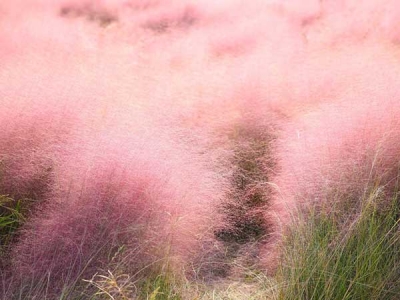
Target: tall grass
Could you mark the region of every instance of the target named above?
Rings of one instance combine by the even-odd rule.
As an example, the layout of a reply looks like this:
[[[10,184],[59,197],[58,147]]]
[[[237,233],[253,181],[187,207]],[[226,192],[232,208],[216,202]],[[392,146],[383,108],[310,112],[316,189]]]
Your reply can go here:
[[[398,298],[398,195],[388,196],[378,187],[363,195],[365,182],[370,178],[368,160],[375,151],[382,149],[376,163],[376,173],[392,175],[391,171],[400,156],[399,62],[398,49],[400,34],[397,24],[400,14],[397,1],[367,1],[256,0],[249,3],[233,0],[171,0],[89,1],[67,0],[62,3],[49,0],[0,0],[0,86],[4,87],[0,94],[0,251],[0,299],[250,299],[266,299],[275,295],[276,288],[262,287],[266,275],[273,276],[280,252],[274,248],[290,221],[288,217],[294,208],[327,198],[325,192],[337,188],[341,196],[327,201],[342,203],[333,209],[317,208],[306,213],[288,234],[277,279],[281,284],[280,298],[327,299]],[[181,285],[190,280],[192,294],[181,291]],[[353,176],[354,169],[364,170]]]
[[[340,214],[349,216],[346,221],[338,217],[338,211],[332,210],[311,208],[307,215],[303,215],[289,233],[286,240],[283,260],[277,276],[281,285],[279,299],[400,299],[400,267],[399,192],[392,196],[388,204],[382,189],[376,187],[362,200],[361,212],[352,216],[346,210],[341,210]],[[349,199],[339,199],[347,202]],[[350,199],[355,202],[360,199]]]

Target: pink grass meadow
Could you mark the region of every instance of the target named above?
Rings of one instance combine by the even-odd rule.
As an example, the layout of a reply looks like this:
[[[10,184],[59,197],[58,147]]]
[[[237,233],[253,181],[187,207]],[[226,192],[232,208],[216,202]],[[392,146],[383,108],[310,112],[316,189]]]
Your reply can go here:
[[[297,1],[171,1],[52,1],[46,0],[10,1],[0,3],[0,176],[0,194],[38,200],[11,251],[11,269],[17,285],[37,278],[50,281],[53,292],[64,283],[91,277],[100,269],[106,269],[112,256],[123,246],[126,271],[133,274],[157,261],[168,261],[172,269],[182,271],[198,258],[205,244],[214,242],[213,230],[224,225],[218,207],[232,191],[229,180],[233,172],[230,164],[237,141],[231,138],[239,126],[271,138],[270,150],[260,162],[268,176],[268,182],[257,183],[272,195],[263,215],[271,226],[268,242],[260,246],[264,269],[273,270],[280,256],[276,246],[297,208],[305,204],[329,201],[333,190],[361,195],[374,181],[389,187],[397,171],[400,152],[399,94],[397,90],[399,78],[399,32],[397,28],[400,7],[396,1]]]

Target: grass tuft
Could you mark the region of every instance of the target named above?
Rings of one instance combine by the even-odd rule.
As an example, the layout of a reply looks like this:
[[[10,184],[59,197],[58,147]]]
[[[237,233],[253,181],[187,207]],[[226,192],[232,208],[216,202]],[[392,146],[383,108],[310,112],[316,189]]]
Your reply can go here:
[[[7,195],[0,195],[0,258],[5,256],[9,249],[9,245],[16,238],[17,231],[26,220],[26,209],[23,204],[23,200],[17,200]]]
[[[385,201],[385,195],[380,188],[372,190],[362,202],[361,212],[345,222],[334,215],[338,212],[328,211],[318,211],[314,208],[310,209],[307,217],[303,216],[289,233],[285,243],[284,257],[278,275],[281,286],[279,299],[386,299],[400,299],[400,269],[399,192],[393,196],[389,205]]]

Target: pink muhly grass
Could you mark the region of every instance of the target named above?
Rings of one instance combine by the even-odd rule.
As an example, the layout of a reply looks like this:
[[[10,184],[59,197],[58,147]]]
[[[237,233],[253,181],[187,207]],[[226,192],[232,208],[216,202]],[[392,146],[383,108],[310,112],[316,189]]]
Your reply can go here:
[[[400,125],[397,116],[400,111],[398,103],[399,95],[396,83],[399,75],[394,57],[388,55],[392,49],[371,47],[364,50],[364,58],[374,53],[375,61],[368,62],[369,72],[365,72],[361,64],[350,64],[345,71],[341,66],[343,78],[332,78],[332,94],[327,94],[323,85],[319,85],[318,93],[328,98],[318,102],[318,94],[310,96],[316,100],[314,104],[310,103],[292,116],[283,126],[276,144],[277,174],[272,180],[275,186],[275,191],[268,217],[275,223],[274,238],[278,245],[287,227],[298,211],[310,205],[334,209],[345,200],[350,201],[346,217],[357,215],[361,206],[360,202],[373,188],[381,187],[389,197],[394,190],[398,173],[400,151],[400,140],[398,136]],[[264,257],[266,265],[273,265],[279,258],[279,251],[273,246],[265,248]],[[345,65],[349,54],[359,50],[351,48],[344,51],[337,59]],[[310,85],[317,86],[322,79],[315,78],[311,80]],[[335,65],[330,67],[336,69]]]
[[[379,83],[375,83],[376,89],[370,90],[368,84],[370,78],[365,78],[366,87],[360,86],[358,94],[356,90],[353,95],[345,96],[339,101],[317,106],[308,113],[304,113],[288,125],[281,136],[279,158],[281,170],[276,182],[279,186],[279,192],[288,200],[299,197],[296,201],[303,199],[307,202],[311,201],[310,196],[314,197],[317,201],[324,201],[324,197],[329,196],[328,188],[332,188],[360,193],[375,180],[380,180],[380,184],[384,185],[388,184],[393,176],[397,172],[400,143],[397,134],[400,125],[396,117],[399,107],[396,101],[399,96],[393,83],[396,73],[388,68],[386,72],[386,76],[382,78],[382,85],[379,89]],[[291,202],[286,202],[289,206],[290,211]]]
[[[47,0],[33,1],[6,1],[0,7],[9,23],[1,28],[1,60],[0,81],[5,88],[0,100],[5,108],[0,114],[0,175],[0,192],[17,197],[45,198],[46,202],[34,214],[23,229],[13,252],[14,276],[24,281],[49,277],[52,291],[79,278],[90,278],[97,270],[108,266],[110,257],[123,245],[128,272],[134,273],[156,261],[167,261],[171,268],[184,269],[213,239],[213,229],[227,225],[215,209],[233,191],[228,181],[234,167],[228,166],[237,147],[253,154],[247,141],[235,141],[227,136],[240,127],[271,140],[271,152],[256,158],[266,174],[256,179],[243,194],[247,197],[259,188],[270,196],[268,205],[259,209],[268,224],[273,225],[271,242],[265,245],[266,258],[276,253],[268,247],[275,242],[299,205],[329,201],[333,192],[360,194],[376,179],[383,185],[390,185],[400,155],[397,94],[399,31],[395,29],[399,13],[396,0],[380,5],[372,1],[255,1],[250,4],[239,1],[176,1],[166,4],[161,1],[95,1],[89,5],[73,0],[63,5]],[[43,27],[43,18],[52,26]]]
[[[0,148],[0,193],[8,195],[16,199],[30,198],[32,200],[43,200],[45,193],[51,189],[51,185],[53,174],[53,169],[56,164],[61,145],[65,144],[69,138],[70,124],[71,119],[67,112],[60,113],[59,109],[44,109],[41,111],[31,111],[27,109],[19,111],[17,106],[14,111],[5,110],[5,114],[1,116],[0,126],[2,129],[0,136],[1,141]]]
[[[20,240],[13,250],[12,270],[20,285],[35,279],[42,280],[48,276],[48,290],[57,293],[63,286],[75,283],[79,279],[89,279],[98,271],[108,266],[111,258],[119,248],[124,247],[122,258],[127,273],[134,274],[142,269],[136,276],[142,277],[159,264],[165,265],[179,273],[196,255],[203,242],[211,238],[215,203],[220,197],[213,173],[195,154],[189,155],[179,150],[178,146],[163,145],[162,137],[152,143],[151,137],[141,138],[134,138],[124,135],[120,138],[112,134],[105,133],[94,139],[80,139],[77,147],[71,146],[70,153],[64,156],[65,161],[57,167],[56,178],[50,198],[42,210],[31,219],[22,232]]]

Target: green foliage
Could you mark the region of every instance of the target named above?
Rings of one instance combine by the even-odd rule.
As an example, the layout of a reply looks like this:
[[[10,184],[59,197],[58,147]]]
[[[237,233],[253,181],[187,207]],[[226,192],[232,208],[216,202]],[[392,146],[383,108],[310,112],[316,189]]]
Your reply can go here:
[[[279,299],[377,299],[387,300],[400,298],[400,266],[399,197],[397,193],[389,205],[381,192],[376,188],[362,203],[361,213],[355,215],[345,223],[336,217],[337,212],[312,210],[307,218],[303,218],[288,235],[285,245],[285,253],[278,276],[281,286]]]
[[[7,245],[16,231],[21,225],[25,220],[23,211],[22,200],[16,200],[6,195],[0,195],[0,246]]]
[[[174,278],[173,274],[166,274],[162,273],[154,277],[149,277],[144,283],[141,290],[141,299],[156,300],[180,300],[182,299],[177,291],[178,286]]]

